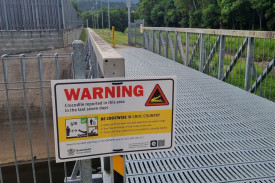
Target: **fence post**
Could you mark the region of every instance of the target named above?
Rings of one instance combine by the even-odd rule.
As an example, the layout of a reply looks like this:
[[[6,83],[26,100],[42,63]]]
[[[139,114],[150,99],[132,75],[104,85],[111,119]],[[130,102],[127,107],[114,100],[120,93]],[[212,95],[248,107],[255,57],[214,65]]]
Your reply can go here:
[[[155,40],[154,33],[155,35],[155,30],[152,30],[152,45],[153,43],[152,48],[153,53],[155,53]]]
[[[174,58],[177,63],[178,51],[178,41],[177,37],[179,33],[180,32],[175,32],[175,43],[173,44],[175,44],[174,48],[175,46],[174,51]]]
[[[248,44],[247,51],[246,64],[245,81],[245,88],[243,88],[247,91],[248,91],[250,87],[251,73],[251,69],[253,62],[253,46],[254,38],[248,38]]]
[[[169,52],[168,51],[169,47],[169,43],[168,38],[169,31],[166,31],[166,48],[165,57],[168,58],[169,56],[168,57]]]
[[[158,37],[159,41],[159,53],[157,54],[161,55],[161,46],[162,42],[161,41],[161,37],[162,31],[160,29]]]
[[[204,34],[200,34],[201,39],[200,40],[200,60],[199,71],[202,72],[203,72],[203,68],[204,56]]]
[[[186,66],[188,66],[189,62],[189,40],[190,34],[188,33],[186,33]]]
[[[80,40],[75,40],[73,43],[73,58],[72,56],[73,64],[73,78],[76,79],[86,79],[85,70],[85,66],[86,66],[85,62],[85,58],[84,43]],[[80,166],[81,178],[82,182],[85,183],[91,183],[92,181],[92,173],[91,160],[81,160]]]
[[[144,50],[146,46],[145,40],[146,42],[146,36],[145,38],[146,34],[146,31],[144,29],[143,34],[143,46]]]
[[[61,30],[61,23],[60,10],[60,4],[58,0],[56,1],[57,3],[57,9],[58,23],[58,29]]]
[[[63,25],[63,29],[65,29],[66,28],[65,23],[65,18],[64,5],[64,0],[61,0],[61,5],[62,15]]]
[[[136,48],[137,40],[137,25],[140,25],[136,23],[134,23],[134,29],[135,27],[134,32],[135,36],[134,34],[135,38],[135,42],[134,45]]]
[[[3,0],[3,4],[4,2],[3,6],[5,17],[6,26],[6,30],[9,30],[8,20],[7,15],[7,9],[6,4],[6,0]]]
[[[132,30],[131,25],[132,24],[128,23],[128,44],[131,45],[132,37]]]
[[[225,46],[225,37],[226,36],[222,35],[220,37],[220,42],[219,57],[219,64],[218,79],[221,80],[223,79],[224,72],[223,74],[224,64]]]

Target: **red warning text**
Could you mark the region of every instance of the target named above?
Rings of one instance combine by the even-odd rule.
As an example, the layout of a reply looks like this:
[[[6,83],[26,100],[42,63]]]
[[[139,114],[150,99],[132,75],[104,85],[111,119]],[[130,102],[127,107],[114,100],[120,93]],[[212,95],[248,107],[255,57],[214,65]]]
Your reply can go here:
[[[83,88],[78,88],[64,89],[64,92],[66,97],[68,101],[75,100],[82,100],[89,99],[87,100],[96,99],[101,99],[116,98],[135,97],[140,97],[144,95],[143,85],[130,86],[132,85],[129,86],[121,86],[103,87]]]

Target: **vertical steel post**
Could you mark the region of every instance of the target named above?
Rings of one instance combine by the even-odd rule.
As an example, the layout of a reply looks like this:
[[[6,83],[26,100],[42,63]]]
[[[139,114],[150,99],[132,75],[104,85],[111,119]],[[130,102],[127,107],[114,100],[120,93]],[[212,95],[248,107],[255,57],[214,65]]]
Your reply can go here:
[[[161,41],[161,37],[162,31],[160,29],[159,34],[159,49],[158,54],[161,55],[161,43],[162,45]]]
[[[179,33],[180,32],[175,32],[175,37],[174,50],[174,59],[177,63],[178,51],[178,41],[177,37]]]
[[[111,38],[110,25],[110,15],[109,4],[109,0],[108,1],[108,20],[109,34],[109,38]]]
[[[65,22],[65,18],[64,5],[64,0],[61,0],[61,4],[62,14],[63,25],[63,29],[66,29]]]
[[[89,27],[88,24],[88,19],[86,19],[86,23],[87,29]]]
[[[131,4],[131,0],[126,0],[126,5],[128,9],[128,24],[131,23],[130,12]]]
[[[128,42],[129,46],[131,44],[132,34],[132,30],[131,25],[132,24],[128,23]]]
[[[244,87],[246,88],[244,88],[247,92],[250,88],[251,76],[251,69],[253,62],[253,56],[254,38],[248,38],[248,44],[247,51],[246,64],[245,81],[245,85]]]
[[[218,78],[220,80],[222,80],[224,75],[224,64],[225,48],[225,37],[226,36],[222,35],[220,37],[220,42],[219,57],[219,63]]]
[[[6,30],[9,30],[8,20],[7,13],[6,0],[3,0],[3,6],[5,18],[6,26]]]
[[[104,29],[103,20],[103,13],[102,0],[101,1],[101,9],[102,23],[102,33],[104,33]]]
[[[166,48],[165,57],[168,58],[168,57],[169,49],[168,51],[169,47],[169,43],[168,38],[169,31],[166,31]]]
[[[61,23],[60,10],[60,5],[59,0],[55,1],[57,2],[57,9],[58,23],[58,27],[60,31],[61,29]]]
[[[86,79],[85,70],[85,58],[84,43],[80,40],[75,40],[73,43],[73,59],[72,57],[73,63],[73,78],[76,79]],[[92,181],[92,173],[91,160],[81,160],[80,166],[81,178],[82,183],[91,183]]]
[[[154,54],[155,52],[155,40],[154,33],[155,35],[155,30],[152,30],[152,35],[153,33],[152,38],[152,50]]]
[[[200,60],[199,71],[202,72],[203,72],[203,68],[204,56],[204,34],[200,34],[201,39],[200,40]]]
[[[135,41],[134,45],[136,46],[137,42],[137,25],[140,25],[136,23],[134,23],[135,28],[134,31],[135,37]]]
[[[116,27],[112,26],[112,38],[113,48],[115,48],[115,28]]]
[[[145,50],[146,44],[146,30],[144,30],[143,33],[143,47]]]
[[[40,27],[39,14],[39,6],[37,2],[37,0],[35,0],[35,9],[36,21],[37,25],[36,29],[42,28]]]
[[[189,40],[190,34],[188,33],[186,33],[186,66],[188,66],[189,62]]]

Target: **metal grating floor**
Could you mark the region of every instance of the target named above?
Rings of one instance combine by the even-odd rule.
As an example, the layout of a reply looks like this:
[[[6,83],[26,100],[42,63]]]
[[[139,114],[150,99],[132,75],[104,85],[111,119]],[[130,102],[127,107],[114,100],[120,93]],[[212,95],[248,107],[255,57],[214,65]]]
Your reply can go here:
[[[131,77],[177,75],[178,81],[177,96],[176,119],[176,146],[174,151],[157,153],[156,152],[131,155],[126,156],[127,182],[131,183],[170,182],[199,182],[203,183],[208,182],[275,182],[275,103],[269,101],[208,76],[192,69],[143,49],[135,48],[129,49],[119,50],[126,61],[126,76]]]

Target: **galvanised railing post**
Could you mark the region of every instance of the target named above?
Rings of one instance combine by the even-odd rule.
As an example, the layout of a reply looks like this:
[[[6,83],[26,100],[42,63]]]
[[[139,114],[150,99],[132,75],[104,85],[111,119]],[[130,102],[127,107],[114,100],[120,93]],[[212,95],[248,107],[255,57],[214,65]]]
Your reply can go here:
[[[130,45],[131,44],[132,36],[132,32],[131,23],[128,23],[128,44]]]
[[[159,36],[159,50],[158,54],[161,55],[161,43],[162,45],[161,41],[161,37],[162,31],[160,29],[159,33],[158,38]]]
[[[147,49],[145,48],[146,46],[145,47],[146,43],[146,41],[145,43],[146,39],[146,30],[143,30],[143,49]]]
[[[135,27],[134,31],[135,41],[134,45],[136,48],[137,42],[137,25],[140,25],[136,23],[134,23],[134,29]]]
[[[57,10],[58,24],[58,29],[61,30],[61,23],[60,10],[60,3],[59,2],[61,1],[57,0],[56,3],[57,1]]]
[[[178,53],[178,41],[177,37],[179,33],[177,32],[175,32],[175,37],[174,46],[175,44],[174,49],[174,61],[177,61]]]
[[[253,48],[254,50],[253,46],[254,38],[248,38],[247,52],[246,63],[245,81],[244,89],[247,91],[250,89],[251,73],[251,69],[253,62]]]
[[[199,71],[202,72],[203,72],[203,68],[204,56],[204,34],[200,34],[200,39],[201,37],[200,42],[200,60]]]
[[[6,7],[7,9],[6,4],[6,0],[3,0],[3,6],[5,18],[6,26],[6,30],[9,30],[9,27],[7,14],[7,10]]]
[[[151,30],[148,30],[148,35],[149,45],[149,49],[148,49],[149,51],[151,47],[152,51],[153,53],[153,41],[152,43],[153,40],[151,36]]]
[[[86,70],[85,66],[86,66],[85,62],[85,58],[84,43],[80,40],[75,40],[73,43],[73,55],[72,59],[73,69],[73,78],[76,79],[86,79],[85,70]],[[80,164],[81,180],[84,183],[91,183],[92,181],[92,173],[91,160],[81,160]]]
[[[169,31],[166,31],[166,51],[165,49],[166,53],[165,51],[165,57],[168,58],[169,56],[168,57],[169,49],[168,51],[169,47],[169,38],[168,37]]]
[[[220,80],[222,80],[224,75],[224,64],[225,48],[225,37],[226,36],[222,35],[220,37],[220,42],[219,57],[219,63],[218,78]]]
[[[154,33],[155,35],[155,30],[152,30],[153,35],[152,36],[152,43],[153,41],[152,45],[152,49],[154,50],[152,50],[154,54],[155,52],[155,40]]]
[[[147,38],[146,36],[147,40],[147,48],[150,52],[150,40],[151,42],[150,37],[150,30],[147,30]]]
[[[186,66],[188,66],[189,60],[189,40],[190,34],[188,33],[186,33]]]
[[[62,16],[63,25],[63,29],[66,29],[65,22],[65,15],[64,4],[64,0],[61,0],[61,4]]]

